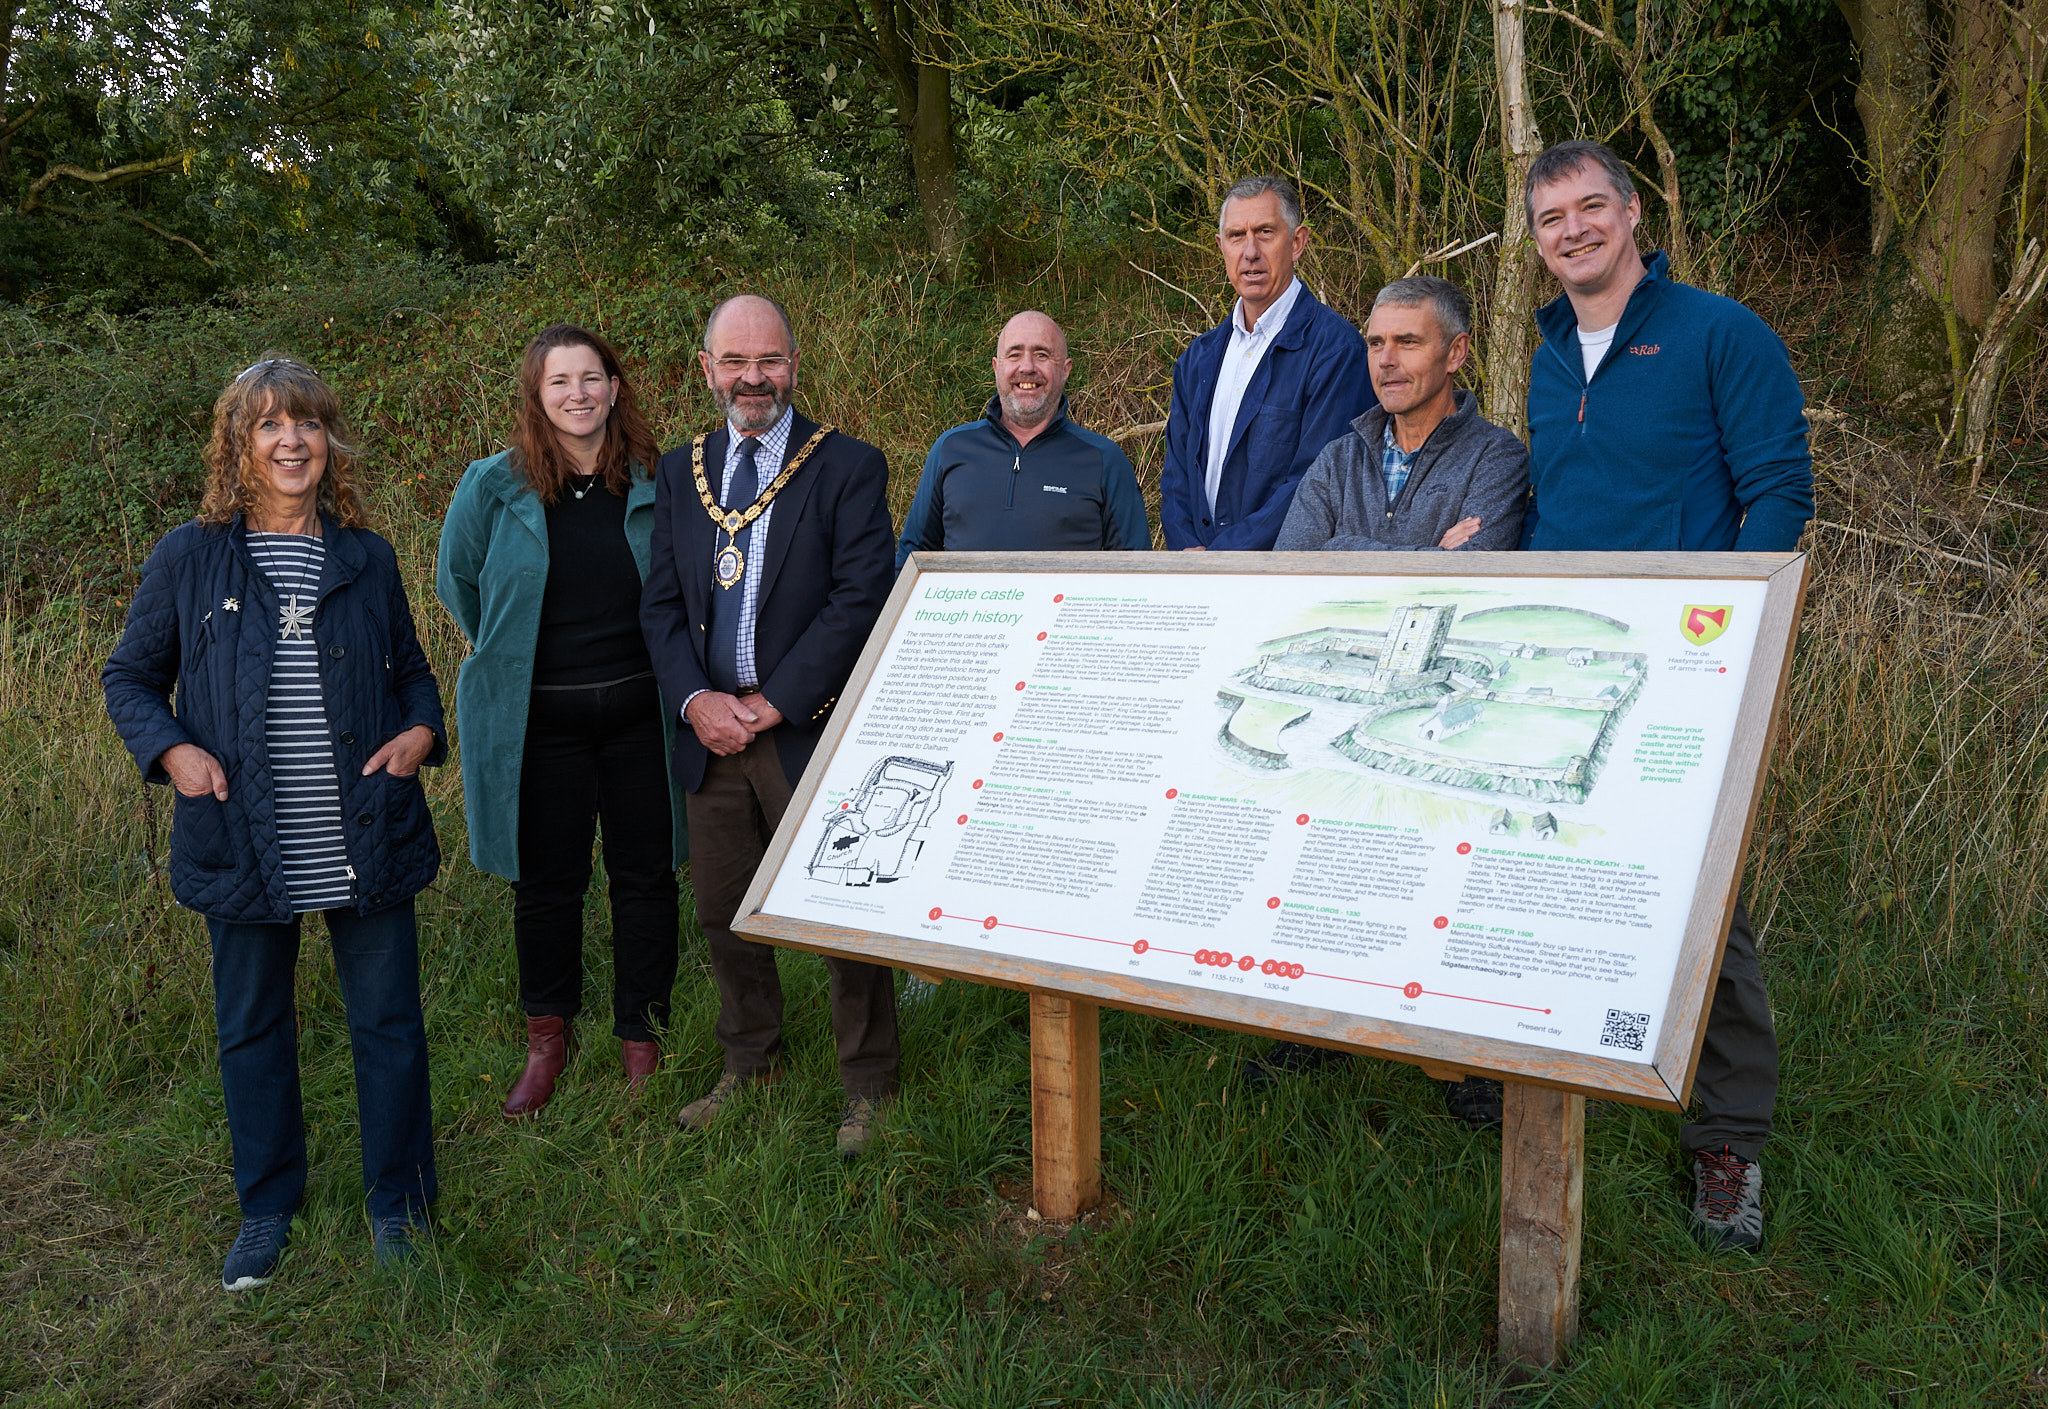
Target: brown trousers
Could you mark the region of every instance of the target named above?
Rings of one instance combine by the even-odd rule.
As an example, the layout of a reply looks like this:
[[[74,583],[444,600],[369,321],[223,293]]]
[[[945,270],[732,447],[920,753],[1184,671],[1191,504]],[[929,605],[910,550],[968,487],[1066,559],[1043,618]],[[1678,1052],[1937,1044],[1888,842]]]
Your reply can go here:
[[[710,756],[700,788],[686,799],[691,863],[699,921],[707,940],[721,1007],[715,1031],[729,1073],[759,1077],[780,1063],[784,1004],[775,947],[741,938],[729,928],[792,796],[772,735],[763,737],[733,757]],[[890,968],[828,956],[831,1016],[843,1088],[849,1097],[877,1098],[895,1092],[900,1060],[893,976]]]

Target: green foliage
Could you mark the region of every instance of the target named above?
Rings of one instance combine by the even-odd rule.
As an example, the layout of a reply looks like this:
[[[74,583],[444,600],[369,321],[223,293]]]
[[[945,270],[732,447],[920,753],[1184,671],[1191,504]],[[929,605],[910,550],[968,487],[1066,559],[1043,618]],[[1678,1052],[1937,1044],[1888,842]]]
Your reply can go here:
[[[0,195],[9,213],[0,222],[0,296],[17,301],[88,292],[102,305],[179,302],[271,272],[313,251],[328,255],[389,246],[434,246],[465,236],[467,217],[449,204],[433,156],[418,143],[410,112],[422,75],[418,4],[271,0],[202,6],[133,0],[28,0],[0,6],[7,48],[0,74]]]
[[[762,238],[825,229],[871,231],[887,205],[902,199],[901,150],[884,110],[892,95],[863,53],[857,14],[828,0],[766,0],[737,6],[701,0],[572,0],[560,7],[537,7],[514,0],[445,0],[424,48],[435,75],[425,108],[427,130],[501,240],[513,249],[575,245],[593,231],[702,233],[726,228]]]
[[[1860,216],[1860,202],[1844,199],[1851,156],[1840,127],[1856,122],[1847,105],[1856,64],[1845,23],[1829,0],[1616,0],[1615,15],[1619,41],[1632,47],[1647,26],[1648,79],[1656,95],[1657,117],[1677,154],[1688,223],[1710,240],[1756,230],[1789,209],[1838,227]],[[1642,170],[1646,210],[1656,206],[1656,160],[1613,56],[1564,21],[1538,13],[1529,18],[1540,61],[1563,81],[1538,84],[1534,96],[1546,139],[1585,136],[1611,143]],[[1577,11],[1594,18],[1594,6],[1582,3]]]

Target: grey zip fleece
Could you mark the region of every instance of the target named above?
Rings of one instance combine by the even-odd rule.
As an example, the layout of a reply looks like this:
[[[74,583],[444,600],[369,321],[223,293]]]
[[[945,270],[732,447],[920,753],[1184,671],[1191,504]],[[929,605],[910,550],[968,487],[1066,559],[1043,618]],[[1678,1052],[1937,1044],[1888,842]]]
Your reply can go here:
[[[1478,416],[1474,394],[1462,389],[1454,392],[1456,410],[1436,427],[1418,453],[1398,501],[1389,506],[1381,466],[1386,412],[1377,406],[1352,421],[1352,432],[1327,445],[1301,480],[1274,547],[1282,551],[1435,550],[1445,532],[1463,518],[1478,516],[1483,526],[1462,548],[1473,551],[1512,550],[1519,546],[1529,480],[1528,451],[1512,433]]]

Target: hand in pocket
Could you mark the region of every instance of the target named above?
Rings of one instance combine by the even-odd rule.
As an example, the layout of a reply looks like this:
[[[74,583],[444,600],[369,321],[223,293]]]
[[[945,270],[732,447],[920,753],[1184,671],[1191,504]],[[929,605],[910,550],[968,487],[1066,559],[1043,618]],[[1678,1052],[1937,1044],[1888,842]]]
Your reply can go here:
[[[162,755],[161,761],[177,792],[189,798],[210,795],[224,802],[228,796],[227,780],[220,764],[210,753],[194,744],[186,743],[173,746]]]

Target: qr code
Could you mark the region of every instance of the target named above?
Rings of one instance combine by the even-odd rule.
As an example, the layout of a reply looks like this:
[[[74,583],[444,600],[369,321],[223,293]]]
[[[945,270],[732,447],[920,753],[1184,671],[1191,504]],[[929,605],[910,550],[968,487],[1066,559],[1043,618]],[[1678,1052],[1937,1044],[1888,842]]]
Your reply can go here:
[[[1607,1013],[1603,1032],[1599,1040],[1600,1045],[1641,1052],[1649,1028],[1650,1014],[1610,1009]]]

